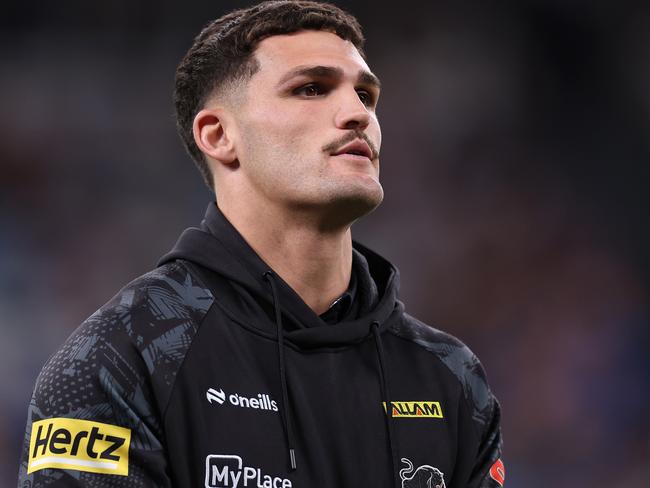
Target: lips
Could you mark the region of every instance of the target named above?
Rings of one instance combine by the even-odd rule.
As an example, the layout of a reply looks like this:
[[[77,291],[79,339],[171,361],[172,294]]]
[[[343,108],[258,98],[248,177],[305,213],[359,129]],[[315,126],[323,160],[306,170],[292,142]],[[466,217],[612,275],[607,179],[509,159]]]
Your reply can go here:
[[[355,140],[345,145],[336,151],[333,155],[338,156],[336,155],[348,154],[366,157],[369,159],[373,159],[372,152],[368,144],[364,141],[359,139],[355,139]]]

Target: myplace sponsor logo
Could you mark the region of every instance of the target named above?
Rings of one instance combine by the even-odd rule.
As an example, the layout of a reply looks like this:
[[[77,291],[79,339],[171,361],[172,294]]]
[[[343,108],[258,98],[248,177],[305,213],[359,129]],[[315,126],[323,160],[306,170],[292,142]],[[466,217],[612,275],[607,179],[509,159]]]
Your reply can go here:
[[[241,457],[236,455],[207,455],[206,461],[205,488],[234,488],[243,487],[266,488],[292,488],[292,482],[288,479],[264,474],[261,469],[243,465],[243,461]]]
[[[206,392],[206,399],[211,404],[215,402],[220,405],[222,405],[227,402],[234,406],[238,407],[272,411],[277,412],[278,408],[276,401],[272,400],[269,395],[260,393],[253,397],[244,396],[237,393],[228,394],[222,389],[209,388]]]

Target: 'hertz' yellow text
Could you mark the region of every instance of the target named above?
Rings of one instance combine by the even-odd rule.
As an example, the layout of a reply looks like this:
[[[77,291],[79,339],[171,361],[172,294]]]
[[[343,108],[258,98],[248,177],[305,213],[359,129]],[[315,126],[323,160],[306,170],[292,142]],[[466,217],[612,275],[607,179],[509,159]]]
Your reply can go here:
[[[128,459],[131,434],[130,429],[109,424],[77,419],[63,418],[51,418],[33,422],[31,432],[28,471],[30,473],[47,468],[56,468],[67,469],[97,473],[128,476]]]

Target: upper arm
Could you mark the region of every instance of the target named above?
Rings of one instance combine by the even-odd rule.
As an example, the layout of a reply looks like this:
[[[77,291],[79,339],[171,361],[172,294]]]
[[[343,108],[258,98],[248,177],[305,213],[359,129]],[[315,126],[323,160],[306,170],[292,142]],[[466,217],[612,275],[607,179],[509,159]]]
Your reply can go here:
[[[134,281],[82,324],[46,364],[38,377],[29,409],[18,481],[29,486],[124,486],[128,475],[128,486],[171,486],[162,419],[175,378],[198,327],[212,303],[212,294],[193,279],[184,267],[178,264],[169,264]]]

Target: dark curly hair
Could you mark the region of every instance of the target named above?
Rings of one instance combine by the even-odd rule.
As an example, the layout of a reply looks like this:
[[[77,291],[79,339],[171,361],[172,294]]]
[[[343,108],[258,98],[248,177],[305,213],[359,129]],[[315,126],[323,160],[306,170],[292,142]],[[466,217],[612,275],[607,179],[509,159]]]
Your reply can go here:
[[[271,36],[292,33],[304,30],[319,30],[331,32],[354,44],[361,55],[365,56],[363,51],[364,37],[360,26],[356,18],[331,4],[299,0],[272,0],[263,2],[251,7],[233,11],[207,24],[197,37],[177,68],[173,98],[175,108],[177,129],[186,149],[196,164],[209,188],[213,190],[212,174],[204,156],[194,141],[192,126],[194,118],[211,95],[233,82],[245,82],[260,68],[253,54],[259,42]]]

